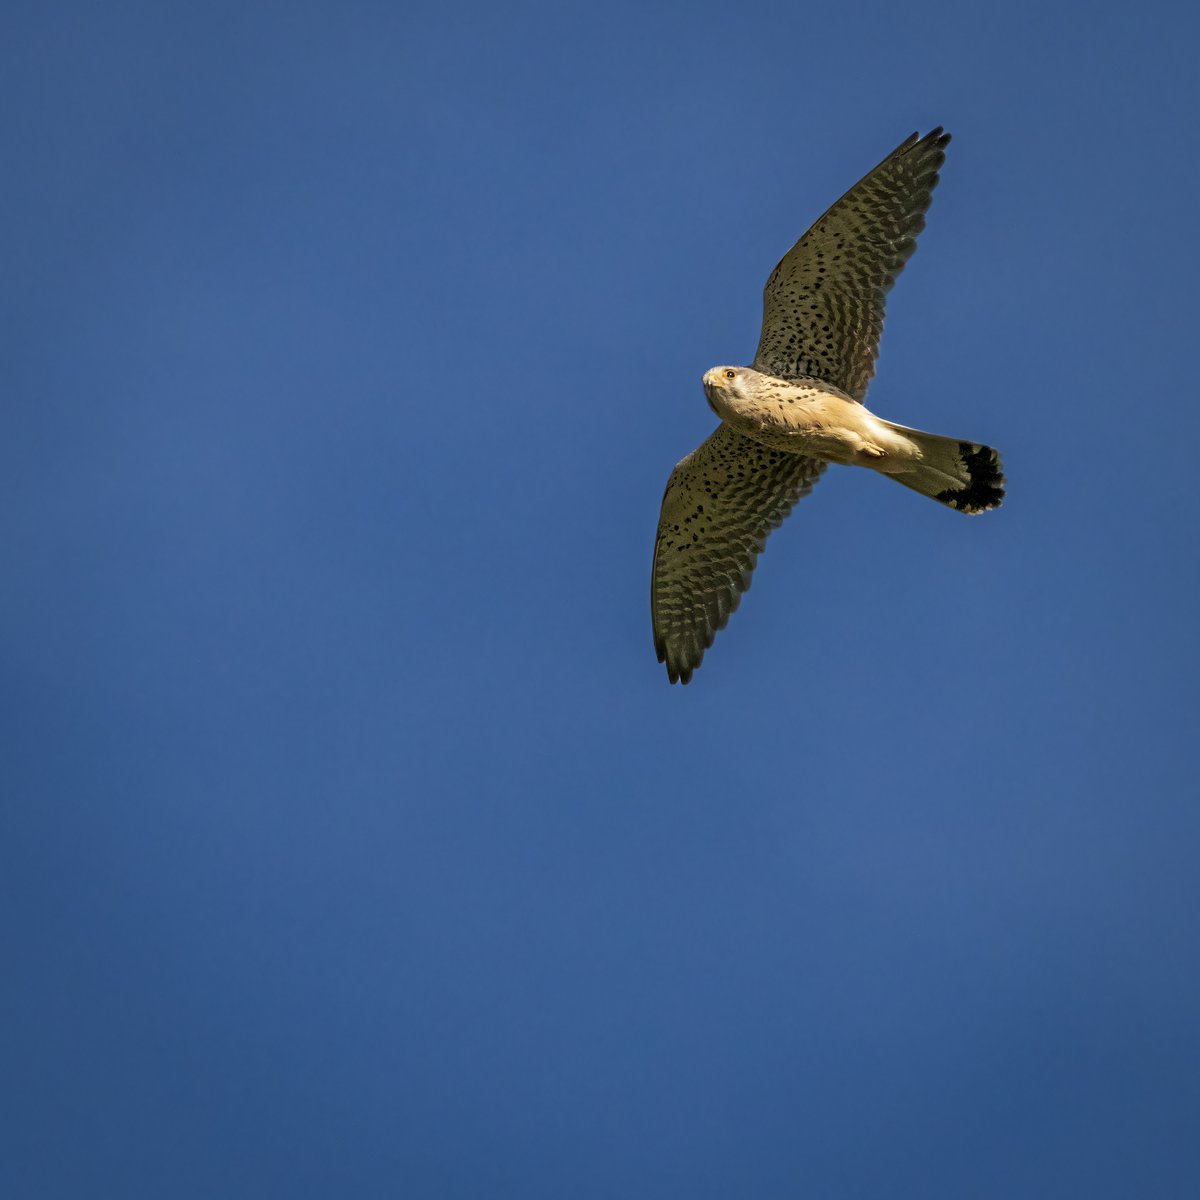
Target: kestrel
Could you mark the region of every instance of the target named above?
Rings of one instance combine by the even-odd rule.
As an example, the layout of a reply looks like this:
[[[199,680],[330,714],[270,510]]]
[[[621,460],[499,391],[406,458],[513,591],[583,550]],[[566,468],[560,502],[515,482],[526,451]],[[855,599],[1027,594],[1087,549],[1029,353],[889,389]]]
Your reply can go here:
[[[961,512],[975,514],[999,506],[1005,493],[999,454],[987,445],[917,431],[874,416],[862,403],[878,357],[887,294],[915,248],[951,136],[938,127],[921,139],[914,133],[829,209],[779,262],[765,285],[761,337],[752,367],[712,367],[702,379],[709,405],[722,421],[712,435],[674,468],[663,496],[652,569],[652,619],[656,652],[672,681],[686,684],[746,590],[767,537],[811,489],[829,462],[870,468]]]

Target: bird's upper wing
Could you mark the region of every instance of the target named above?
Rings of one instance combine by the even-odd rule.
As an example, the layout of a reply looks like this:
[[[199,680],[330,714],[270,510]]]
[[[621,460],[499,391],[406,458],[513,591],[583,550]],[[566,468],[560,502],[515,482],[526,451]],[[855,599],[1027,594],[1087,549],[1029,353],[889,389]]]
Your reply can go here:
[[[831,383],[861,402],[873,373],[884,319],[886,295],[915,249],[950,137],[939,127],[921,139],[914,133],[828,210],[781,260],[765,284],[763,326],[754,366],[782,378],[812,377]]]
[[[722,423],[700,447],[676,465],[669,479],[662,503],[652,570],[651,604],[655,646],[659,661],[665,661],[671,682],[687,683],[719,629],[723,628],[751,581],[751,574],[769,533],[781,523],[796,502],[810,491],[826,465],[814,458],[775,451],[748,438]]]

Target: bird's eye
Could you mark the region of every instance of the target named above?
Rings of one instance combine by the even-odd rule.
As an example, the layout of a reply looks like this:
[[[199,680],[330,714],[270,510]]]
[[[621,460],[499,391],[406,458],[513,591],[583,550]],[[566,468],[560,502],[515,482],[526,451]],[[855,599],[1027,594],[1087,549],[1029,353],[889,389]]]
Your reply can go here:
[[[725,378],[731,380],[736,378],[736,372],[731,369],[727,369],[724,373]]]

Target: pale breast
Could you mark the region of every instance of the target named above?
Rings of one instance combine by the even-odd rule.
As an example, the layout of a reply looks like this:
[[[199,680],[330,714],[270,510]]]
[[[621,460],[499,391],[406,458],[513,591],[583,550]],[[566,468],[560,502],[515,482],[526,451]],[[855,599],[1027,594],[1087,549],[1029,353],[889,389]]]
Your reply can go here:
[[[715,406],[725,420],[740,432],[767,446],[789,452],[805,454],[835,462],[853,462],[864,440],[858,427],[866,411],[854,401],[814,385],[790,384],[785,387],[766,389],[752,396],[722,396]]]

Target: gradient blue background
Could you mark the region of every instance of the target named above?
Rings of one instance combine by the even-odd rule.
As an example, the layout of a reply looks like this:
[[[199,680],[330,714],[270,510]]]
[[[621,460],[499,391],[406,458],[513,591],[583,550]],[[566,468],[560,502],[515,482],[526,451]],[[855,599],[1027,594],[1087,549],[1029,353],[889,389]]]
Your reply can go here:
[[[1193,1197],[1200,1194],[1200,970],[1197,788],[1196,157],[1195,10],[1179,4],[488,6],[333,4],[9,5],[0,59],[3,143],[2,726],[2,1194],[14,1197]],[[752,591],[688,689],[670,688],[650,646],[647,568],[668,469],[711,430],[701,371],[753,355],[765,274],[814,217],[909,132],[941,123],[956,135],[921,248],[894,294],[872,405],[896,420],[1001,446],[1011,494],[1002,512],[968,521],[866,472],[833,471],[771,542]]]

